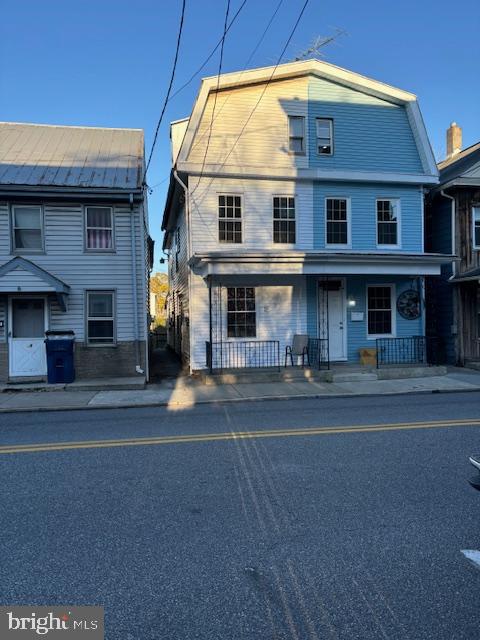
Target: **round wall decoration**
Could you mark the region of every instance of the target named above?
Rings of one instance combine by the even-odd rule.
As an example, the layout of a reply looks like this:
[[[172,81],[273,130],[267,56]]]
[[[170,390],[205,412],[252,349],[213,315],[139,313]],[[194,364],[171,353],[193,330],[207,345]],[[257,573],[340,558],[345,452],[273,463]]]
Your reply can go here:
[[[409,289],[399,294],[397,301],[397,310],[402,317],[408,320],[418,319],[420,316],[420,297],[418,291],[413,289]]]

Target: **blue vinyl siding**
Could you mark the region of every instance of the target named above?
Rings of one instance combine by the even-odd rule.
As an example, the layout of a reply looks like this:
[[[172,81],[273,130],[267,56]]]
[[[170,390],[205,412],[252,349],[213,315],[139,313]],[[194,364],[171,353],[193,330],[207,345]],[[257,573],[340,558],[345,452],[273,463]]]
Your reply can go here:
[[[395,290],[394,305],[399,294],[406,289],[414,288],[418,289],[418,281],[403,277],[381,276],[348,276],[346,282],[347,298],[352,297],[356,302],[355,309],[347,309],[347,334],[348,360],[354,362],[359,360],[359,348],[375,348],[375,340],[367,339],[367,315],[366,292],[368,285],[395,284]],[[416,320],[406,320],[399,315],[395,307],[394,312],[396,319],[396,330],[395,337],[409,337],[423,334],[423,321],[422,316]],[[352,311],[364,312],[364,321],[354,323],[351,319]]]
[[[413,320],[406,320],[399,315],[396,309],[396,300],[401,292],[411,288],[419,289],[419,280],[400,276],[368,275],[360,276],[346,276],[346,297],[354,299],[356,303],[354,308],[347,307],[347,356],[349,362],[359,362],[359,348],[375,348],[375,340],[367,338],[367,309],[366,294],[368,285],[374,285],[391,284],[395,285],[394,310],[396,326],[395,337],[407,337],[423,335],[423,317]],[[314,336],[318,335],[317,316],[317,284],[320,276],[307,276],[307,330],[309,335]],[[352,321],[352,312],[363,312],[365,318],[361,321]],[[335,275],[329,277],[335,280]]]
[[[376,204],[376,198],[399,198],[401,211],[401,248],[395,250],[409,253],[414,252],[423,252],[423,221],[422,214],[423,194],[420,187],[413,185],[397,185],[327,182],[314,183],[313,192],[313,221],[314,249],[321,250],[325,248],[325,197],[346,197],[351,199],[351,225],[352,251],[379,251],[384,254],[388,249],[377,249],[376,240],[377,229]]]
[[[328,169],[337,169],[386,172],[423,173],[423,168],[405,108],[329,81],[313,77],[309,80],[309,112],[308,125],[310,166]],[[319,156],[316,151],[316,126],[315,121],[317,117],[334,118],[334,152],[332,156],[324,155]]]

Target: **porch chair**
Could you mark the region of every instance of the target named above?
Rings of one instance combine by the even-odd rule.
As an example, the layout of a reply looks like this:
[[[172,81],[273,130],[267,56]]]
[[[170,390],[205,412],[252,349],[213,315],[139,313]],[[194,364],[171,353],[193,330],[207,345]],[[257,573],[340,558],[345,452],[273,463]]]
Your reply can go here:
[[[295,357],[302,356],[302,369],[305,365],[305,356],[307,360],[308,366],[310,366],[310,361],[308,347],[309,336],[305,334],[295,334],[293,337],[292,345],[287,345],[285,353],[285,368],[287,365],[287,358],[290,357],[291,366],[295,365],[294,364],[293,359],[294,355]]]

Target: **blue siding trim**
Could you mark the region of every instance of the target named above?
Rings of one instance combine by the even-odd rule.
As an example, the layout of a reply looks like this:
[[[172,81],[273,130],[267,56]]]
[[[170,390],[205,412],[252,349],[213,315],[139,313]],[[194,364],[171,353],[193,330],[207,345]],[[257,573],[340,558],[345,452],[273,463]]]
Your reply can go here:
[[[385,254],[385,248],[377,249],[376,240],[376,198],[396,198],[400,200],[401,217],[401,252],[423,252],[423,222],[422,215],[423,193],[421,188],[417,186],[390,184],[364,184],[340,182],[320,182],[313,185],[314,250],[325,249],[325,197],[347,197],[351,199],[352,251],[378,251]]]
[[[308,97],[309,116],[308,123],[310,166],[332,169],[341,169],[402,172],[409,173],[423,173],[422,164],[405,108],[329,81],[312,77],[309,82]],[[334,118],[334,154],[330,156],[319,156],[316,152],[316,117]]]
[[[386,276],[349,276],[346,283],[347,293],[347,298],[351,296],[357,301],[354,309],[347,309],[347,332],[348,360],[354,362],[359,360],[358,349],[363,348],[375,348],[375,341],[367,338],[367,318],[366,289],[368,285],[395,284],[395,306],[399,293],[413,287],[417,288],[418,284],[410,278]],[[423,324],[422,317],[416,320],[407,320],[401,317],[395,309],[396,327],[395,337],[408,337],[423,334]],[[352,311],[360,311],[365,314],[363,322],[352,322],[351,317]]]
[[[347,308],[347,356],[349,362],[359,362],[359,348],[375,348],[375,340],[367,338],[367,306],[366,297],[367,285],[374,285],[391,284],[395,285],[395,305],[399,294],[408,289],[418,287],[418,282],[404,276],[383,276],[377,275],[363,276],[346,276],[346,299],[352,298],[357,302],[354,308]],[[317,283],[320,276],[307,276],[307,329],[310,336],[317,336]],[[416,320],[406,320],[399,315],[395,307],[394,311],[396,323],[396,330],[395,337],[407,337],[419,335],[423,335],[423,320],[422,316]],[[352,321],[352,312],[363,312],[364,316],[363,321]]]

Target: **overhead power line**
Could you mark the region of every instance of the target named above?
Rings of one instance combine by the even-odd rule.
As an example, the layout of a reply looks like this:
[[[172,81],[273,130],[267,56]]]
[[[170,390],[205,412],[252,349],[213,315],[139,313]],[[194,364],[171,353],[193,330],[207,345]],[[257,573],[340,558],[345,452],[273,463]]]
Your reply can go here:
[[[167,105],[169,101],[171,91],[175,75],[181,40],[185,13],[186,0],[182,0],[182,6],[180,22],[177,37],[176,48],[169,84],[160,116],[157,124],[153,141],[148,160],[146,166],[143,181],[144,185],[146,182],[146,176],[150,165],[157,140],[159,131]]]
[[[244,132],[264,96],[285,53],[293,37],[310,0],[305,0],[300,12],[291,31],[285,44],[269,77],[258,99],[246,120],[241,130],[224,160],[218,170],[221,170],[225,165],[228,159],[232,153]],[[213,177],[204,193],[205,196],[213,181]]]
[[[247,60],[242,71],[239,76],[240,79],[247,69],[256,52],[257,52],[267,33],[280,8],[284,1],[285,0],[279,0],[279,1],[275,9],[261,35],[250,55]],[[225,107],[229,100],[232,94],[229,93],[216,113],[215,120],[219,118],[220,114]],[[195,146],[197,146],[203,139],[206,134],[206,131],[196,138]]]
[[[224,46],[227,29],[228,18],[230,7],[230,0],[227,1],[225,16],[222,39],[221,40],[221,45],[217,78],[217,84],[213,103],[210,124],[208,130],[208,136],[204,154],[199,181],[201,177],[202,177],[206,161],[211,138],[214,120],[221,73],[222,72],[223,58]]]
[[[211,59],[215,53],[222,44],[224,38],[223,35],[214,48],[197,70],[191,75],[189,79],[174,92],[170,98],[170,100],[177,96],[180,92],[190,84],[195,78],[205,67]],[[243,0],[243,1],[231,20],[226,29],[225,36],[229,31],[247,2],[247,0]]]

